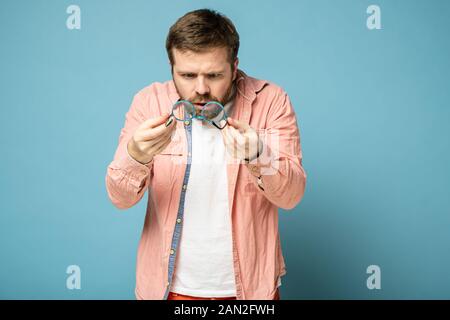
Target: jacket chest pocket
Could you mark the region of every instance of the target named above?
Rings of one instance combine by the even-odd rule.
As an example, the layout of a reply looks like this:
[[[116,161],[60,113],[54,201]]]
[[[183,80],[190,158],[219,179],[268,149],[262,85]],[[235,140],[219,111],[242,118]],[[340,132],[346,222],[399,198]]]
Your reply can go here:
[[[172,138],[172,140],[167,147],[158,154],[154,156],[153,175],[153,179],[155,186],[160,187],[166,189],[170,188],[173,184],[176,176],[176,172],[180,165],[186,162],[185,152],[183,145],[183,141],[179,135],[180,134],[175,133]]]
[[[246,197],[253,197],[253,198],[258,195],[258,191],[256,186],[253,184],[252,179],[253,178],[245,169],[240,174],[238,179],[240,180],[238,183],[238,192],[242,195]]]

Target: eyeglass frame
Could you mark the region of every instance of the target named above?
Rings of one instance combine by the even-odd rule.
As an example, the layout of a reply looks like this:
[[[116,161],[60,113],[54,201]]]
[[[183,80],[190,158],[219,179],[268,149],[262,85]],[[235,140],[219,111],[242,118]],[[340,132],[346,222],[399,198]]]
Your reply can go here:
[[[193,114],[187,113],[189,114],[191,120],[193,118],[206,121],[209,123],[213,124],[214,126],[220,130],[223,130],[228,124],[228,116],[224,107],[220,102],[216,101],[209,101],[201,107],[200,115]],[[213,121],[208,119],[204,116],[202,115],[204,111],[206,106],[210,104],[215,104],[219,106],[223,111],[224,112],[224,116],[218,122],[225,120],[225,125],[221,128]],[[166,126],[170,125],[171,121],[172,117],[173,118],[178,121],[186,121],[189,119],[179,119],[174,115],[174,111],[177,106],[182,103],[186,103],[192,106],[192,110],[196,110],[194,106],[190,101],[186,100],[177,100],[172,107],[171,114],[170,113],[169,119],[166,123]]]

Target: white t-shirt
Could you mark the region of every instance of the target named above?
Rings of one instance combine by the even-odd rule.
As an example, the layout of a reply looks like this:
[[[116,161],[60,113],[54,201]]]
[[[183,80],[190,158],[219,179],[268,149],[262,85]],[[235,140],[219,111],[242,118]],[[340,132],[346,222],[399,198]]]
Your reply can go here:
[[[231,216],[228,201],[228,185],[226,155],[226,151],[221,132],[218,128],[201,120],[193,119],[192,124],[192,158],[189,179],[185,197],[183,225],[179,246],[171,291],[180,294],[201,297],[231,297],[236,296],[236,290],[233,261],[232,246]],[[232,101],[223,106],[229,116],[232,105]],[[282,284],[279,278],[278,285]]]
[[[184,208],[184,219],[171,291],[182,294],[201,297],[227,297],[236,295],[232,250],[231,224],[228,201],[228,190],[225,147],[220,130],[204,121],[193,119],[192,124],[192,158],[188,186],[186,192]]]

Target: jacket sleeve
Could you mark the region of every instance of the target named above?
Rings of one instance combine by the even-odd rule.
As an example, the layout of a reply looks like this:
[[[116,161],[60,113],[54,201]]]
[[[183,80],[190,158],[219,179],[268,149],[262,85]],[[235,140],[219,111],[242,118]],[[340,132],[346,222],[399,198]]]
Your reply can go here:
[[[137,127],[146,120],[146,107],[145,100],[140,92],[134,96],[131,106],[125,117],[125,123],[120,133],[118,144],[113,161],[108,165],[105,181],[108,195],[112,203],[119,209],[128,209],[140,201],[149,185],[153,169],[153,160],[146,164],[142,164],[131,157],[128,153],[127,148],[127,144]]]
[[[261,155],[256,159],[245,165],[249,170],[251,175],[255,177],[254,182],[269,201],[281,208],[286,209],[293,209],[301,200],[305,191],[307,175],[302,166],[302,155],[299,130],[294,110],[287,94],[280,88],[272,101],[267,120],[266,128],[263,133],[259,132],[259,136],[263,143],[263,150]]]

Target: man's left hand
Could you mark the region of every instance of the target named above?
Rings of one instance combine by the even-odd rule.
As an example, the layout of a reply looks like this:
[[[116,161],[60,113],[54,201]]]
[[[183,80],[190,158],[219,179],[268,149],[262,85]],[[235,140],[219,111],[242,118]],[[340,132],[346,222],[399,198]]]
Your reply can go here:
[[[228,153],[233,157],[239,160],[251,161],[256,158],[257,158],[258,154],[262,153],[263,144],[256,131],[247,124],[243,122],[230,118],[228,118],[227,121],[229,125],[222,130],[221,130]]]

